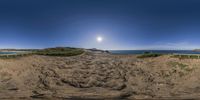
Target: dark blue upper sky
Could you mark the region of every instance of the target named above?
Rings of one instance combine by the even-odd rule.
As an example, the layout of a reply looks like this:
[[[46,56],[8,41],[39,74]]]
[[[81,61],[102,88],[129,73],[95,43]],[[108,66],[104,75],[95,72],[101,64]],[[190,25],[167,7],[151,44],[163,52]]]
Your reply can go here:
[[[191,49],[200,48],[200,0],[0,0],[0,48],[40,48],[60,46],[82,47],[87,48],[114,49]],[[99,44],[95,39],[100,35],[104,40]]]

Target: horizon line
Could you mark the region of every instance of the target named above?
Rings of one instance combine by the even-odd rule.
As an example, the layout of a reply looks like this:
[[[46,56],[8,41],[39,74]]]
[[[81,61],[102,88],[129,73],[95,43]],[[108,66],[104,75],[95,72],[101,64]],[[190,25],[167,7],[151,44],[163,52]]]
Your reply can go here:
[[[195,50],[199,48],[193,49],[108,49],[94,48],[88,48],[78,47],[74,47],[60,46],[54,46],[56,47],[51,47],[37,48],[0,48],[0,50],[5,49],[40,49],[53,48],[60,47],[71,48],[75,48],[88,49],[92,49],[105,50],[111,51],[120,50]]]

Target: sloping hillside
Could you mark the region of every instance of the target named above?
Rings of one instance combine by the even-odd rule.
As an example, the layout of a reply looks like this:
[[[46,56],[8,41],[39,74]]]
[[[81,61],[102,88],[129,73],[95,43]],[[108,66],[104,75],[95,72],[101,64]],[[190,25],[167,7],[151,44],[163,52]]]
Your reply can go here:
[[[153,98],[200,98],[199,94],[200,88],[200,75],[199,77],[200,69],[200,60],[196,59],[184,59],[172,58],[169,56],[163,56],[151,58],[140,59],[133,55],[112,55],[105,53],[102,54],[98,53],[87,52],[82,55],[69,57],[61,57],[51,56],[35,55],[13,59],[0,59],[0,99],[31,99],[31,98],[48,99],[101,99],[105,98],[110,99],[118,99],[127,98],[131,99],[138,98],[136,99]]]

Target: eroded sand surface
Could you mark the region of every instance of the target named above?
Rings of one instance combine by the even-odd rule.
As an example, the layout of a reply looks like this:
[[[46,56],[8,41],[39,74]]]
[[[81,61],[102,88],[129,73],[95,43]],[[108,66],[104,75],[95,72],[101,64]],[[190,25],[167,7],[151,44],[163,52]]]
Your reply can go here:
[[[182,59],[172,58],[168,56],[163,56],[155,58],[138,59],[133,55],[119,55],[101,54],[87,53],[81,56],[67,57],[59,57],[37,56],[37,55],[19,58],[20,59],[8,59],[6,60],[0,59],[0,99],[53,99],[51,100],[58,99],[87,99],[133,99],[156,98],[200,98],[200,60],[194,59]]]

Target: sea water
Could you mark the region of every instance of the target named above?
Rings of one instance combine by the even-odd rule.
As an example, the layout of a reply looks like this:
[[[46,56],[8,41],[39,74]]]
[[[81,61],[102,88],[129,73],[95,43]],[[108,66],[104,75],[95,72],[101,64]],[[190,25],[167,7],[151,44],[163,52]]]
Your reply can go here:
[[[16,54],[16,52],[0,52],[0,56],[2,54]]]

